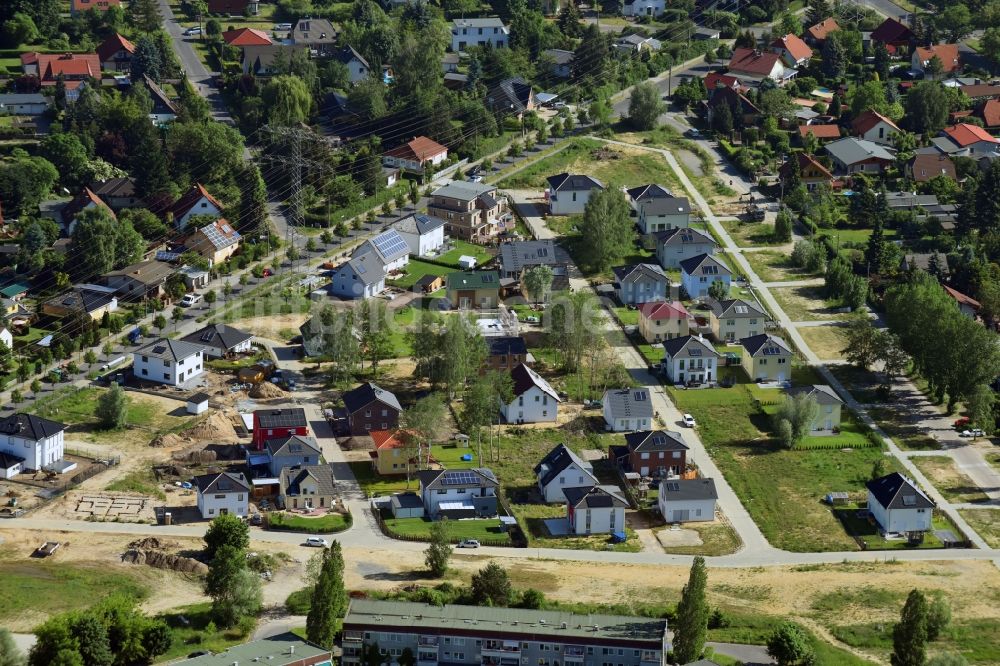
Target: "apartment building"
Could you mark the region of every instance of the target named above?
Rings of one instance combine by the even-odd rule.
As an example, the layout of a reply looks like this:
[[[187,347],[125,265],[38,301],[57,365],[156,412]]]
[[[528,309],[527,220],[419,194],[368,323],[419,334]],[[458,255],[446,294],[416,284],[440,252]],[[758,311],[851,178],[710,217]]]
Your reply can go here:
[[[513,229],[514,224],[505,198],[499,195],[496,187],[488,184],[454,181],[434,191],[428,204],[428,215],[445,220],[445,233],[452,237],[478,243],[485,243],[506,231]]]

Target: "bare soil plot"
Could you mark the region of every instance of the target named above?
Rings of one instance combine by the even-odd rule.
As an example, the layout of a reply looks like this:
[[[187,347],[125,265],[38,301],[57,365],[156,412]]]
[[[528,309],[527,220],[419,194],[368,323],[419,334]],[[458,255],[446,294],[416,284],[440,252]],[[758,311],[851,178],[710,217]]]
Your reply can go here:
[[[823,286],[782,287],[770,289],[772,294],[791,321],[806,321],[841,320],[846,318],[847,314],[835,312],[838,305],[835,301],[827,300],[823,294]]]
[[[843,352],[847,345],[847,330],[845,326],[829,325],[830,326],[800,327],[797,330],[811,350],[822,360],[842,360],[844,356]]]
[[[910,459],[931,482],[940,493],[951,502],[960,503],[987,502],[989,498],[968,476],[960,471],[949,456],[918,456]]]

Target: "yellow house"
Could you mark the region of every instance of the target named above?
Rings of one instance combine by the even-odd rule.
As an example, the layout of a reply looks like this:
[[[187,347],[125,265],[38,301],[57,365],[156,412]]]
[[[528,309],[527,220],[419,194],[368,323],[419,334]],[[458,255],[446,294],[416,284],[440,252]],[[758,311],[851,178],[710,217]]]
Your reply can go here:
[[[666,340],[689,335],[689,314],[678,300],[671,303],[661,301],[643,303],[639,309],[639,320],[638,329],[641,336],[647,343],[654,344]]]
[[[404,431],[379,430],[368,433],[376,446],[370,453],[374,470],[380,475],[399,475],[406,474],[412,460],[409,449],[406,445]],[[415,470],[417,466],[413,465],[411,469]]]
[[[210,266],[214,266],[225,261],[235,253],[239,247],[241,236],[226,219],[220,218],[214,222],[199,229],[191,235],[186,244],[188,248],[201,256],[208,261]]]
[[[720,342],[732,343],[745,338],[756,336],[764,332],[764,326],[767,316],[756,304],[740,299],[713,302],[710,313],[710,326],[713,337]]]
[[[741,364],[752,381],[763,380],[784,382],[791,380],[791,368],[793,352],[783,340],[770,334],[761,334],[741,339],[740,344],[744,350],[741,359]]]
[[[810,396],[816,400],[819,410],[810,427],[810,433],[815,434],[832,434],[835,429],[840,427],[843,401],[829,385],[810,385],[789,389],[787,392],[789,396],[793,396],[802,394]]]

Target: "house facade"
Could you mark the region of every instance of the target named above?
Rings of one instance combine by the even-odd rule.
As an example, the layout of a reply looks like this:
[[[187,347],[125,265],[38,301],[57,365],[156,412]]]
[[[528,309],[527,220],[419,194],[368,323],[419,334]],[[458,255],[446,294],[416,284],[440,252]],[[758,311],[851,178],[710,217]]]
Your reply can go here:
[[[960,51],[959,44],[938,44],[927,47],[914,47],[911,57],[911,72],[928,78],[932,78],[928,71],[932,59],[937,58],[941,64],[940,76],[952,74],[961,68]]]
[[[221,472],[216,474],[208,474],[195,477],[194,484],[197,490],[197,506],[202,518],[210,520],[220,515],[230,514],[243,517],[248,515],[249,499],[252,492],[252,486],[242,473]]]
[[[805,187],[807,191],[811,192],[822,186],[833,188],[838,184],[830,171],[811,155],[799,151],[795,156],[783,163],[779,170],[779,174],[783,182],[787,183],[792,177],[792,170],[794,166],[793,159],[798,160],[799,180]]]
[[[628,305],[637,305],[655,301],[665,301],[669,287],[669,279],[660,267],[654,264],[637,264],[626,266],[613,267],[615,293],[620,303]]]
[[[366,241],[365,241],[354,250],[352,257],[358,257],[367,253],[375,253],[386,272],[398,271],[409,263],[410,247],[396,229],[391,228]]]
[[[570,534],[575,535],[608,534],[625,531],[625,510],[629,505],[617,487],[604,486],[567,488],[564,492],[567,510],[567,520]]]
[[[448,274],[446,280],[447,298],[453,308],[465,310],[470,309],[491,309],[496,308],[499,301],[499,277],[497,271],[463,271]]]
[[[406,242],[411,256],[428,256],[437,252],[444,244],[444,235],[445,221],[439,218],[419,213],[414,213],[403,218],[394,223],[393,227]]]
[[[347,424],[350,434],[355,436],[366,435],[372,431],[379,430],[383,431],[397,429],[399,422],[399,417],[403,410],[396,396],[391,392],[386,390],[371,382],[367,382],[341,395],[347,414]]]
[[[332,468],[328,465],[304,465],[284,467],[279,471],[279,486],[278,505],[286,509],[321,510],[335,506],[338,494]]]
[[[509,29],[500,18],[464,18],[452,20],[451,37],[451,50],[455,52],[464,51],[471,47],[481,47],[489,45],[495,48],[503,48],[509,44]]]
[[[191,217],[195,215],[208,215],[217,217],[221,215],[223,207],[200,183],[196,183],[183,195],[175,202],[170,211],[173,217],[174,226],[179,230],[183,230],[189,222]]]
[[[17,115],[36,116],[44,114],[49,109],[49,100],[43,95],[39,93],[7,93],[5,94],[0,94],[0,111],[12,115]]]
[[[780,56],[782,61],[787,67],[793,68],[807,66],[813,54],[812,50],[803,40],[793,33],[789,33],[785,35],[774,39],[770,46],[772,52]]]
[[[604,185],[597,179],[587,175],[562,173],[547,179],[548,185],[546,196],[549,203],[549,210],[552,215],[567,215],[582,214],[593,193],[604,189]]]
[[[690,328],[690,315],[679,301],[669,302],[668,301],[643,303],[639,308],[639,320],[638,329],[641,336],[647,343],[656,344],[670,339],[688,335]]]
[[[413,454],[416,450],[410,450],[408,441],[409,435],[406,431],[392,429],[394,430],[373,430],[368,433],[374,443],[374,449],[370,453],[373,467],[380,476],[388,476],[405,474],[416,469],[415,461]]]
[[[370,298],[376,296],[384,291],[386,274],[385,267],[375,253],[366,253],[355,257],[342,264],[334,270],[329,290],[331,294],[344,298],[351,299]]]
[[[675,269],[680,267],[682,262],[690,258],[702,255],[714,255],[719,244],[709,235],[696,229],[682,228],[677,228],[658,232],[654,235],[657,259],[661,267],[668,269]]]
[[[455,519],[478,517],[491,517],[497,515],[497,494],[499,483],[493,472],[487,468],[473,468],[460,470],[423,470],[417,473],[419,484],[419,492],[424,510],[424,515],[434,520],[444,517]]]
[[[227,219],[221,218],[214,222],[199,229],[186,242],[188,249],[195,252],[208,261],[210,267],[224,262],[236,253],[240,246],[241,236]]]
[[[899,535],[916,532],[926,532],[932,529],[932,520],[935,504],[919,488],[914,481],[897,472],[867,482],[868,510],[879,526],[881,532],[886,535]]]
[[[504,197],[500,196],[496,187],[488,184],[454,181],[434,191],[428,204],[428,215],[445,220],[445,233],[453,237],[477,243],[486,243],[514,226]]]
[[[675,197],[666,187],[656,184],[648,184],[625,190],[627,195],[638,227],[641,233],[648,234],[678,228],[687,228],[690,223],[690,204],[686,197]]]
[[[598,485],[599,481],[593,472],[593,465],[583,459],[563,444],[557,444],[533,470],[535,475],[539,492],[545,503],[560,503],[566,500],[564,491],[569,488],[580,487],[592,487]]]
[[[837,171],[848,174],[861,173],[882,173],[885,169],[893,164],[895,159],[894,151],[878,143],[852,137],[848,137],[837,141],[829,143],[825,147]]]
[[[416,173],[422,173],[426,170],[432,171],[438,166],[446,161],[448,156],[448,151],[446,147],[427,137],[420,136],[387,151],[383,155],[382,162],[384,166],[393,167]]]
[[[701,254],[681,262],[681,285],[691,299],[703,298],[708,296],[711,285],[715,282],[723,282],[728,293],[732,280],[732,273],[728,267],[719,260],[708,254]]]
[[[644,430],[650,430],[654,414],[651,400],[648,391],[644,388],[633,389],[629,388],[622,389],[607,389],[602,397],[603,415],[605,422],[605,429],[614,432],[624,432]]]
[[[178,270],[172,264],[154,259],[138,262],[114,271],[105,274],[102,278],[103,282],[125,301],[140,301],[146,299],[159,299],[165,295],[165,287],[167,279]]]
[[[265,449],[268,460],[268,467],[271,474],[277,478],[283,468],[290,467],[300,467],[320,464],[322,455],[320,447],[313,437],[296,435],[270,439],[265,441]]]
[[[789,396],[804,395],[812,397],[818,403],[819,409],[810,426],[810,434],[832,434],[840,426],[843,401],[829,385],[809,385],[790,389],[786,392]]]
[[[511,371],[513,386],[512,400],[508,403],[501,401],[500,411],[507,423],[525,423],[556,422],[558,414],[558,406],[561,400],[558,394],[547,381],[522,362]]]
[[[202,347],[207,358],[223,358],[251,352],[254,335],[224,324],[210,324],[183,338],[182,341]]]
[[[718,378],[718,361],[719,355],[711,344],[701,336],[687,335],[663,341],[664,355],[661,367],[668,381],[677,384],[711,382]]]
[[[710,326],[713,337],[718,341],[731,344],[741,339],[752,337],[764,332],[766,315],[756,304],[740,299],[720,301],[711,303],[710,318]]]
[[[955,156],[995,159],[1000,151],[1000,141],[984,129],[980,127],[966,123],[960,123],[943,129],[942,135],[951,141],[954,146],[949,154]]]
[[[623,16],[640,17],[644,16],[649,17],[655,17],[660,15],[664,12],[666,4],[665,0],[626,0],[622,12]]]
[[[649,430],[625,433],[625,446],[609,446],[609,455],[614,463],[624,471],[638,473],[641,477],[668,478],[676,477],[684,473],[687,462],[686,457],[688,449],[680,432],[658,430]]]
[[[657,502],[661,515],[667,523],[677,523],[707,521],[713,521],[715,517],[715,507],[718,497],[713,478],[698,478],[696,479],[679,479],[664,481],[660,484]]]
[[[252,442],[253,448],[259,451],[264,449],[267,441],[275,439],[283,439],[293,436],[307,437],[309,433],[309,425],[303,408],[284,408],[282,409],[265,409],[255,410],[253,414],[253,423]]]
[[[130,72],[132,57],[135,51],[135,45],[116,31],[110,35],[97,47],[96,52],[100,60],[102,70],[114,72]]]
[[[770,334],[761,334],[741,339],[740,343],[744,351],[741,357],[741,364],[748,376],[753,381],[761,380],[782,382],[791,380],[792,361],[793,355],[792,351],[782,339]]]
[[[204,351],[201,346],[177,340],[161,338],[139,348],[133,354],[133,373],[136,378],[176,387],[180,386],[200,376],[204,371]]]
[[[487,369],[497,371],[510,371],[522,364],[529,365],[531,360],[524,337],[519,336],[496,336],[487,338],[488,352],[483,371]]]
[[[23,413],[15,413],[0,421],[0,455],[5,458],[4,469],[0,471],[4,478],[10,478],[19,473],[47,469],[58,465],[64,456],[64,433],[66,428],[64,424]]]
[[[752,85],[758,85],[763,79],[770,79],[781,86],[796,74],[796,70],[786,67],[780,55],[772,52],[766,52],[756,49],[742,47],[734,49],[729,64],[729,74],[735,76],[743,82]]]
[[[870,108],[856,117],[852,123],[853,134],[861,139],[885,145],[893,145],[892,136],[902,130],[889,118]]]

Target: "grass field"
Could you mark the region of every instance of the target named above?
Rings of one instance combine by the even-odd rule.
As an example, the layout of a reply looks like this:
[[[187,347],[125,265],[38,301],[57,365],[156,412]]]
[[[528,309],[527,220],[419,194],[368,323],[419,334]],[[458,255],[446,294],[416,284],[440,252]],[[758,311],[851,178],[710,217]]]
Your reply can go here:
[[[287,513],[277,512],[269,515],[268,520],[269,529],[285,531],[295,531],[313,534],[324,534],[340,532],[351,526],[346,514],[333,513],[318,517],[311,518]]]
[[[848,345],[847,332],[846,327],[834,325],[829,326],[801,327],[797,329],[811,350],[822,360],[842,360],[844,356],[843,352]]]
[[[510,543],[510,535],[501,529],[499,518],[486,519],[449,520],[447,524],[447,531],[450,538],[455,539],[474,539],[482,541],[498,541]],[[422,518],[397,518],[385,517],[385,524],[389,530],[399,535],[421,539],[429,539],[432,521]]]
[[[896,443],[901,448],[909,450],[938,450],[942,448],[939,442],[925,433],[917,424],[908,423],[904,414],[900,414],[895,408],[887,407],[877,407],[867,410],[870,416]]]
[[[962,509],[958,512],[969,524],[987,543],[991,548],[1000,548],[1000,510],[990,509]]]
[[[640,184],[661,182],[670,170],[663,157],[655,153],[616,145],[612,146],[596,140],[580,138],[572,140],[571,144],[561,151],[537,162],[499,183],[503,187],[541,189],[547,186],[546,178],[562,172],[589,174],[610,187],[626,186],[633,187]],[[603,157],[598,161],[592,155],[599,149],[610,151],[608,155],[617,155],[613,158]]]
[[[772,294],[792,322],[802,321],[840,320],[845,318],[845,314],[834,312],[841,305],[836,301],[826,299],[823,295],[823,286],[802,286],[800,287],[783,287],[771,289]]]
[[[765,223],[746,223],[739,220],[722,220],[723,227],[739,247],[760,247],[776,245],[773,235],[773,225]],[[747,253],[748,260],[752,253]]]
[[[983,620],[966,620],[956,622],[946,629],[937,641],[928,644],[928,656],[940,653],[960,653],[970,665],[1000,664],[1000,633],[995,631],[995,621]],[[835,638],[850,646],[874,652],[887,661],[893,645],[892,634],[893,622],[870,622],[861,624],[837,625],[831,627],[831,632]]]
[[[369,496],[378,496],[411,490],[415,491],[419,485],[413,476],[408,486],[405,474],[393,476],[378,476],[369,462],[353,462],[349,465],[362,488]],[[431,456],[448,469],[461,469],[479,466],[477,462],[477,453],[475,448],[462,448],[452,445],[434,445],[431,450]],[[462,461],[461,456],[471,454],[474,458],[470,461]]]
[[[788,281],[811,278],[817,276],[793,265],[788,253],[771,250],[760,250],[762,251],[745,252],[744,256],[750,264],[756,274],[765,282]]]
[[[427,275],[445,276],[456,271],[454,269],[412,258],[406,267],[406,274],[399,278],[388,281],[390,285],[403,289],[410,289],[418,280]]]
[[[151,467],[133,471],[117,479],[113,482],[105,487],[105,490],[115,492],[131,492],[151,496],[161,500],[166,500],[166,495],[154,478]]]
[[[464,255],[472,256],[476,258],[477,266],[481,265],[490,260],[493,256],[484,246],[471,243],[458,239],[452,239],[453,249],[435,258],[439,261],[451,264],[457,269],[459,266],[459,258]]]
[[[718,556],[730,554],[736,552],[741,545],[741,540],[728,522],[716,520],[710,523],[691,523],[684,525],[684,529],[692,529],[697,531],[703,543],[698,546],[679,546],[665,547],[665,552],[673,554],[711,556]],[[667,525],[661,529],[670,529]]]
[[[171,645],[167,652],[157,658],[158,663],[178,659],[196,651],[206,650],[214,653],[218,653],[233,645],[243,642],[247,637],[239,629],[221,630],[217,629],[211,617],[211,602],[205,602],[176,609],[168,613],[160,614],[160,618],[166,621],[171,631]]]
[[[950,457],[944,456],[919,456],[911,458],[912,462],[916,465],[940,493],[950,502],[957,503],[965,503],[986,502],[989,498],[968,476],[960,471]]]
[[[859,508],[865,508],[867,504],[863,503],[853,504],[835,507],[834,513],[841,522],[848,533],[863,539],[868,550],[900,550],[941,548],[944,544],[931,532],[926,533],[922,542],[917,546],[912,546],[904,539],[885,539],[880,533],[876,522],[869,517],[862,517],[857,514]],[[933,529],[956,530],[947,519],[939,515],[935,515],[932,520]]]

